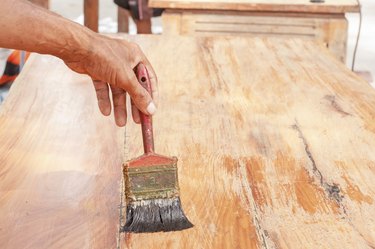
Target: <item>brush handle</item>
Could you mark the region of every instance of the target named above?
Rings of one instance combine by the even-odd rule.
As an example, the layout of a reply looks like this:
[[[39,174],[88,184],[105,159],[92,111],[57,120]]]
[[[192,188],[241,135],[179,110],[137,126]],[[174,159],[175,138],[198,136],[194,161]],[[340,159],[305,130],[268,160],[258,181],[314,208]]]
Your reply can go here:
[[[152,122],[152,117],[143,113],[139,110],[141,123],[144,151],[145,154],[153,153],[154,151],[153,127]],[[150,83],[150,81],[147,69],[146,68],[142,63],[139,63],[136,68],[136,74],[138,81],[148,92],[152,97],[151,81]]]

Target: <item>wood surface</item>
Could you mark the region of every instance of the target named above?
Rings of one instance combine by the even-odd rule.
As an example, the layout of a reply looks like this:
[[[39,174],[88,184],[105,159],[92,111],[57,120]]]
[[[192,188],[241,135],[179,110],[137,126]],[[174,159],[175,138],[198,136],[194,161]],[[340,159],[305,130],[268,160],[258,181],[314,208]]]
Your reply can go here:
[[[28,0],[31,2],[38,5],[48,9],[49,7],[49,0]]]
[[[117,12],[118,28],[118,32],[129,33],[129,12],[125,9],[121,7],[117,7]]]
[[[33,55],[12,88],[9,96],[1,108],[0,117],[0,248],[246,248],[375,248],[375,242],[375,152],[375,90],[331,56],[325,48],[311,41],[292,39],[235,37],[229,38],[137,36],[127,38],[138,42],[154,66],[159,78],[160,99],[157,113],[154,118],[156,151],[162,154],[178,157],[182,206],[195,228],[179,232],[148,234],[122,234],[119,230],[124,221],[121,173],[121,163],[142,153],[140,127],[130,122],[124,130],[114,126],[113,117],[102,117],[97,109],[94,91],[89,78],[69,71],[60,60],[47,56]]]
[[[99,14],[99,0],[84,0],[84,25],[92,30],[96,32],[98,32]]]
[[[359,6],[357,0],[327,0],[323,3],[311,3],[310,0],[149,0],[149,4],[151,7],[172,9],[191,9],[214,10],[226,10],[249,11],[266,11],[289,12],[300,12],[323,13],[334,13],[357,12],[359,11]]]
[[[178,34],[183,35],[208,36],[269,36],[294,37],[317,40],[321,42],[340,60],[345,63],[346,59],[348,24],[344,14],[311,14],[271,12],[243,12],[233,11],[187,10],[166,10],[162,16],[163,26],[163,34],[172,35]]]

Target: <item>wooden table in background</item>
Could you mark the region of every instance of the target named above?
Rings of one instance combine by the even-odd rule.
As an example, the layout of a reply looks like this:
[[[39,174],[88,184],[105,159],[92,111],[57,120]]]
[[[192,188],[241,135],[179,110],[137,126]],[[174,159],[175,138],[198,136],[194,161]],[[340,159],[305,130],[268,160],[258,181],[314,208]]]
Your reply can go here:
[[[83,3],[84,21],[84,25],[96,32],[98,32],[99,28],[99,0],[84,0]],[[118,32],[123,32],[128,33],[129,29],[129,12],[124,9],[120,7],[116,7],[118,8],[117,14],[118,28]],[[33,3],[46,8],[48,9],[49,7],[49,0],[28,0]]]
[[[49,7],[49,0],[28,0],[31,2],[40,6],[48,9]]]
[[[97,32],[99,31],[99,0],[84,0],[84,25],[94,31]],[[118,32],[123,32],[128,33],[129,31],[129,15],[128,11],[123,8],[119,7],[117,7],[117,16],[118,28]]]
[[[162,16],[163,22],[163,34],[211,35],[253,35],[257,36],[264,35],[268,36],[299,37],[316,39],[323,42],[338,59],[345,62],[347,45],[347,35],[348,25],[345,17],[345,13],[350,12],[358,12],[359,8],[357,0],[326,0],[325,3],[312,3],[308,0],[150,0],[150,6],[167,9]]]
[[[229,38],[139,36],[125,38],[138,42],[154,66],[159,78],[160,97],[158,113],[154,116],[156,148],[159,153],[178,157],[182,203],[186,214],[195,225],[192,229],[179,232],[148,234],[127,234],[119,233],[124,213],[121,195],[123,153],[127,159],[140,155],[142,149],[140,127],[129,121],[126,130],[114,127],[113,117],[104,117],[98,111],[94,90],[89,77],[73,73],[57,58],[33,54],[12,87],[9,96],[0,109],[0,244],[2,249],[29,248],[183,248],[314,248],[375,248],[375,90],[331,56],[323,46],[319,47],[313,42],[296,39],[235,37]],[[124,150],[124,131],[127,137]]]

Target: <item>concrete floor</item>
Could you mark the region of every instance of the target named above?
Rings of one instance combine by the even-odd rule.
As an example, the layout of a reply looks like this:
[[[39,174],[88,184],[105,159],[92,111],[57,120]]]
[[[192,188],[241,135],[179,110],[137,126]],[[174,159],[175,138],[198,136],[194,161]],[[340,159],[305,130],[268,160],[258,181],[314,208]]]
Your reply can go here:
[[[367,71],[371,73],[373,78],[375,78],[375,0],[361,0],[363,16],[362,30],[358,48],[355,67],[355,71]],[[71,0],[50,0],[50,9],[66,17],[81,23],[83,22],[83,1]],[[99,0],[100,8],[100,26],[99,28],[101,32],[115,33],[117,30],[117,6],[110,0]],[[349,13],[347,17],[349,25],[349,29],[347,55],[347,66],[351,69],[354,48],[358,30],[359,18],[359,13]],[[153,23],[153,29],[154,33],[162,33],[161,21],[160,18],[154,18]],[[136,34],[135,25],[131,21],[130,28],[130,34]],[[375,88],[375,81],[371,83]]]

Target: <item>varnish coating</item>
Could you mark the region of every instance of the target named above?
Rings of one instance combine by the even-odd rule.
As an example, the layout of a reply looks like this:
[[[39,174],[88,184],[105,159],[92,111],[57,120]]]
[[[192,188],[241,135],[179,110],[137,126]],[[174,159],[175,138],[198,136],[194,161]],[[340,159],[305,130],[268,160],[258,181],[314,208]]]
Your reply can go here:
[[[0,240],[2,248],[338,248],[375,248],[375,209],[374,204],[375,178],[375,91],[330,55],[328,51],[313,42],[295,39],[245,38],[190,38],[141,36],[131,38],[139,43],[154,66],[159,78],[160,98],[158,111],[154,118],[156,150],[162,154],[178,157],[179,177],[182,204],[185,212],[195,227],[186,231],[154,234],[124,234],[118,232],[124,222],[121,174],[121,163],[142,154],[140,127],[130,122],[126,128],[126,141],[124,150],[123,138],[124,130],[116,128],[112,119],[100,116],[90,78],[69,71],[61,61],[47,56],[34,55],[13,87],[0,113]]]

